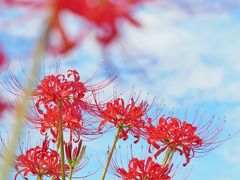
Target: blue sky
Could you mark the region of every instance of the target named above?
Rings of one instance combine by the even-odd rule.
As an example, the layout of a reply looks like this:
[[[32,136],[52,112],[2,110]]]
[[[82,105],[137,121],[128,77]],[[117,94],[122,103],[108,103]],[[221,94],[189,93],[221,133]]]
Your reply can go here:
[[[217,117],[225,117],[227,122],[226,127],[226,134],[230,133],[234,134],[240,127],[239,114],[240,116],[240,56],[239,54],[240,42],[239,36],[240,32],[240,11],[235,10],[213,11],[206,11],[195,13],[190,13],[175,7],[169,7],[163,6],[163,8],[149,6],[136,12],[136,17],[141,20],[143,27],[139,29],[130,27],[126,24],[122,24],[123,38],[119,43],[112,46],[108,49],[107,56],[103,56],[100,49],[94,41],[94,34],[91,34],[81,46],[66,57],[59,57],[45,56],[46,63],[54,64],[59,58],[64,68],[77,68],[83,79],[86,79],[102,65],[102,60],[110,59],[117,66],[113,70],[118,72],[118,78],[113,84],[117,84],[119,88],[126,94],[130,93],[129,89],[134,85],[136,90],[140,90],[144,93],[150,93],[152,97],[157,96],[160,102],[164,101],[166,111],[170,110],[174,107],[180,114],[185,112],[188,106],[189,114],[194,114],[194,111],[199,108],[201,113],[206,113],[209,118],[213,115]],[[239,136],[238,134],[220,147],[201,158],[193,159],[188,169],[190,173],[188,179],[199,180],[239,180],[240,158],[240,145]],[[4,25],[11,17],[11,12],[1,13],[0,20],[0,39],[3,45],[10,54],[9,66],[15,68],[15,71],[21,75],[21,69],[19,69],[19,60],[22,62],[28,62],[30,58],[29,55],[35,40],[41,27],[39,24],[43,18],[36,21],[32,20],[19,25],[12,25],[7,29]],[[106,152],[106,146],[102,145],[103,141],[110,145],[112,136],[109,134],[96,141],[90,143],[87,148],[97,150],[99,154]],[[75,19],[67,15],[64,19],[72,33],[76,31]],[[10,127],[9,122],[11,122],[9,115],[5,115],[10,119],[0,123],[0,130],[4,132]],[[94,177],[99,177],[100,171],[88,179],[97,179]],[[183,172],[183,176],[189,172],[180,167],[179,170]],[[111,86],[105,92],[112,92]],[[90,150],[90,154],[94,155],[95,152]],[[103,163],[104,157],[99,157]],[[104,78],[102,74],[99,78]]]

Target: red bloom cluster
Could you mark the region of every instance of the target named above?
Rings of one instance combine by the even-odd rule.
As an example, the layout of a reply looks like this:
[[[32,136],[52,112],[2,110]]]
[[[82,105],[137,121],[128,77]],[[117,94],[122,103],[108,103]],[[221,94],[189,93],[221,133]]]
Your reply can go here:
[[[179,151],[180,155],[184,155],[186,159],[186,163],[184,163],[184,166],[188,164],[191,158],[194,157],[196,152],[201,153],[209,151],[213,145],[216,141],[220,132],[222,132],[215,128],[213,132],[210,128],[212,121],[208,123],[201,127],[197,127],[185,121],[181,122],[178,118],[170,117],[165,118],[163,115],[159,120],[157,126],[153,126],[151,118],[149,121],[148,126],[146,126],[146,136],[149,144],[158,150],[155,154],[155,158],[161,153],[168,148],[172,148],[173,152]]]
[[[27,179],[28,174],[36,175],[40,177],[46,176],[53,177],[60,180],[61,173],[61,169],[60,160],[58,152],[49,148],[49,141],[45,139],[42,144],[42,147],[37,146],[33,148],[28,149],[25,153],[26,154],[21,154],[16,158],[15,167],[17,171],[15,178],[16,180],[20,173],[23,173],[25,178]],[[66,165],[65,169],[69,169],[70,168]]]
[[[80,77],[79,73],[75,70],[68,70],[67,75],[67,76],[61,74],[53,75],[46,76],[41,82],[41,84],[37,86],[34,93],[36,104],[37,109],[39,113],[43,113],[41,105],[43,105],[45,109],[46,108],[53,105],[58,105],[59,101],[60,101],[67,106],[78,106],[82,107],[84,106],[84,102],[82,100],[87,90],[83,83],[80,81]]]
[[[92,105],[90,101],[96,98],[92,96],[92,92],[98,91],[107,85],[105,82],[90,86],[86,86],[85,83],[81,82],[79,73],[75,70],[68,70],[66,76],[62,74],[52,75],[46,76],[36,88],[34,92],[34,108],[36,108],[36,112],[28,117],[30,125],[35,128],[40,128],[41,134],[47,134],[49,131],[53,137],[53,141],[57,140],[59,132],[59,119],[61,115],[63,131],[70,132],[70,136],[75,135],[77,141],[80,137],[80,136],[97,134],[97,130],[93,126],[94,121],[88,122],[87,118],[83,118],[83,113],[91,114],[94,115],[97,108],[93,103]]]
[[[121,127],[121,130],[119,138],[121,138],[124,140],[128,139],[128,133],[131,133],[137,139],[134,143],[138,142],[139,139],[142,134],[142,128],[144,128],[145,124],[144,117],[147,111],[148,107],[148,106],[147,102],[143,101],[138,105],[136,105],[136,103],[132,97],[131,100],[129,104],[125,105],[124,99],[120,98],[116,98],[113,102],[108,102],[105,109],[102,111],[100,111],[100,117],[103,118],[99,126],[99,131],[103,131],[102,130],[106,125],[108,123],[113,124],[109,127],[107,128],[117,127],[117,128]]]
[[[163,167],[159,164],[153,161],[151,157],[149,157],[145,160],[140,160],[136,158],[133,158],[129,161],[128,166],[128,171],[122,168],[118,168],[117,171],[119,177],[125,180],[137,180],[135,179],[142,180],[157,180],[155,179],[162,180],[170,180],[171,178],[169,175],[171,169],[172,168],[167,166]]]
[[[52,106],[54,107],[47,108],[45,113],[41,114],[37,114],[33,116],[29,116],[28,118],[30,126],[34,127],[35,128],[40,128],[40,133],[44,135],[45,135],[50,132],[53,136],[52,140],[55,142],[56,141],[58,137],[59,123],[59,110],[57,106]],[[81,135],[86,135],[90,133],[90,129],[88,133],[87,124],[83,124],[85,123],[82,117],[81,111],[73,106],[73,107],[70,108],[66,107],[62,108],[62,121],[63,131],[65,131],[70,132],[71,136],[72,134],[79,139]]]

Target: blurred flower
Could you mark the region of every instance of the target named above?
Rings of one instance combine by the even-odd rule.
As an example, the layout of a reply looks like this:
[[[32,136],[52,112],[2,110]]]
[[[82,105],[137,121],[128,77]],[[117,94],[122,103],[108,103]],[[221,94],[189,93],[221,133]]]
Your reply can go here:
[[[26,178],[27,179],[28,174],[29,174],[36,176],[41,177],[45,176],[52,177],[55,179],[59,179],[60,180],[61,172],[60,158],[58,152],[49,148],[49,142],[46,138],[42,143],[42,147],[37,146],[33,148],[28,149],[25,153],[26,154],[22,153],[20,155],[16,157],[15,168],[17,171],[16,176],[15,174],[15,178],[16,180],[19,175],[19,174],[23,173],[25,179]],[[66,165],[65,164],[65,169],[69,169],[70,168]]]
[[[6,58],[4,52],[3,53],[2,49],[0,49],[0,67],[3,66],[6,60]]]
[[[152,180],[156,179],[161,180],[169,180],[172,178],[169,176],[170,170],[171,172],[171,167],[167,166],[163,167],[159,164],[153,161],[151,157],[149,157],[145,160],[140,160],[136,158],[133,158],[129,161],[128,166],[128,171],[122,168],[117,168],[116,171],[117,171],[116,175],[122,179],[125,180]]]
[[[28,1],[18,0],[5,0],[5,3],[10,6],[33,7],[34,11],[45,10],[45,9],[50,10],[51,14],[52,14],[49,20],[50,22],[50,30],[54,30],[59,33],[60,37],[60,44],[52,46],[50,42],[48,42],[48,47],[50,51],[57,53],[64,54],[68,52],[74,48],[77,44],[81,42],[91,26],[97,31],[96,35],[96,39],[100,42],[101,45],[105,46],[109,44],[120,36],[120,28],[119,24],[120,20],[129,22],[133,26],[139,27],[140,23],[133,16],[133,11],[137,9],[140,5],[147,2],[151,2],[153,0],[120,0],[116,1],[108,0],[98,0],[100,1],[92,0],[45,0],[40,2],[32,0]],[[75,36],[74,40],[70,39],[70,38],[64,27],[61,23],[61,16],[63,12],[70,12],[77,16],[81,18],[90,25],[86,31],[81,31],[79,36]]]
[[[0,100],[0,118],[3,112],[7,107],[7,105],[3,102]],[[0,96],[0,98],[1,98],[1,97]]]
[[[148,125],[146,127],[146,135],[148,143],[158,150],[157,151],[154,156],[157,157],[161,153],[167,149],[170,149],[169,153],[179,152],[181,156],[184,154],[186,161],[184,164],[185,167],[189,163],[190,159],[196,156],[195,153],[203,154],[217,147],[221,141],[217,142],[217,140],[222,131],[221,127],[216,127],[213,122],[214,118],[212,118],[208,123],[202,124],[202,118],[199,125],[195,126],[185,121],[180,121],[180,119],[173,117],[166,117],[162,116],[159,120],[157,125],[155,127],[149,117]]]
[[[89,22],[96,26],[100,30],[96,37],[99,42],[103,45],[107,45],[119,36],[119,32],[120,28],[119,23],[118,25],[120,19],[130,22],[130,23],[135,26],[139,28],[140,24],[134,17],[133,19],[132,13],[136,7],[145,2],[150,1],[148,0],[121,0],[117,1],[107,0],[93,1],[95,0],[89,1],[85,0],[82,6],[75,6],[78,2],[78,0],[72,0],[72,2],[71,3],[64,1],[65,3],[64,7],[76,14],[81,16]]]
[[[134,142],[136,143],[138,142],[142,133],[142,128],[143,128],[145,124],[144,117],[145,116],[148,109],[148,104],[146,101],[142,101],[139,105],[136,105],[136,101],[134,101],[133,96],[128,104],[126,104],[122,98],[118,98],[113,101],[106,104],[106,108],[102,110],[100,110],[100,116],[103,120],[101,122],[99,126],[99,131],[101,132],[104,127],[108,124],[111,124],[106,128],[109,129],[114,127],[119,128],[120,126],[121,130],[120,133],[119,138],[122,138],[124,140],[128,139],[128,133],[131,133],[137,140]]]

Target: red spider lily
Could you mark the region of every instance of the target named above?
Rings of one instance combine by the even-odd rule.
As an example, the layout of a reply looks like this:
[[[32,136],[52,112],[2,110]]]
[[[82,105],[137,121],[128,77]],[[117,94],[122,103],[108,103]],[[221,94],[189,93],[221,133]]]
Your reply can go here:
[[[146,136],[149,144],[158,150],[157,151],[154,156],[156,157],[168,148],[170,148],[173,153],[178,151],[182,155],[184,154],[186,161],[183,165],[186,166],[189,162],[191,158],[195,156],[195,153],[204,153],[208,152],[213,149],[220,144],[216,141],[223,130],[215,127],[217,129],[213,129],[213,119],[207,123],[203,125],[198,127],[185,121],[181,121],[177,118],[173,117],[166,117],[162,116],[159,120],[157,126],[154,126],[151,119],[149,119],[149,125],[146,126]]]
[[[89,122],[85,119],[83,119],[81,111],[77,108],[73,106],[68,106],[70,107],[63,107],[62,110],[62,121],[63,131],[68,132],[69,132],[71,137],[74,135],[75,138],[74,141],[78,141],[80,138],[80,136],[95,135],[99,134],[98,133],[96,129],[92,127],[93,122]],[[47,107],[45,112],[41,114],[36,113],[33,115],[28,116],[28,123],[31,127],[36,128],[40,128],[40,133],[44,135],[49,135],[50,132],[52,136],[51,140],[55,143],[58,138],[59,124],[59,111],[58,107],[54,106],[50,106],[52,107]]]
[[[80,81],[80,77],[78,72],[75,70],[69,70],[67,73],[67,78],[66,76],[61,74],[53,75],[46,76],[41,82],[41,84],[37,86],[35,90],[34,95],[36,98],[36,106],[39,113],[42,113],[42,109],[41,105],[43,105],[45,109],[46,108],[54,103],[56,105],[58,105],[59,100],[60,101],[65,104],[68,105],[79,103],[79,100],[82,104],[81,100],[84,96],[87,90],[83,83]]]
[[[91,111],[93,107],[94,106],[87,102],[91,101],[89,94],[87,96],[87,93],[91,93],[99,90],[103,88],[108,85],[111,81],[101,82],[98,84],[88,86],[86,85],[87,81],[85,82],[81,82],[79,73],[75,70],[68,70],[66,76],[62,74],[52,75],[46,76],[36,88],[34,94],[35,102],[37,109],[37,111],[41,114],[43,114],[43,110],[48,108],[48,107],[53,105],[58,106],[58,103],[61,102],[63,106],[69,107],[73,107],[74,106],[78,107],[82,110],[87,110]]]
[[[116,98],[113,102],[108,102],[105,109],[104,110],[100,110],[100,117],[103,118],[99,126],[99,131],[101,132],[104,127],[109,123],[111,124],[109,128],[115,127],[119,128],[120,127],[122,128],[120,133],[119,138],[122,138],[124,140],[128,139],[128,133],[131,133],[137,140],[134,142],[136,143],[138,142],[142,133],[142,128],[144,127],[145,123],[144,118],[148,109],[148,105],[147,102],[143,101],[138,105],[136,105],[136,103],[133,98],[131,98],[130,103],[126,105],[125,104],[124,99],[120,98]]]
[[[42,143],[42,147],[37,146],[33,148],[28,149],[23,155],[23,153],[16,157],[15,168],[17,172],[15,176],[15,180],[22,172],[25,178],[27,179],[28,174],[29,174],[40,177],[46,176],[53,177],[60,180],[61,172],[60,158],[58,152],[49,148],[49,142],[46,138]],[[65,169],[69,169],[70,168],[66,165],[65,164]]]
[[[65,31],[63,26],[62,26],[60,17],[63,12],[70,12],[83,19],[87,22],[91,24],[99,30],[96,36],[97,40],[104,46],[110,43],[119,36],[120,27],[118,23],[121,19],[130,22],[133,26],[139,27],[140,23],[134,18],[132,14],[135,9],[141,4],[152,0],[119,0],[121,1],[103,0],[98,1],[92,0],[62,0],[42,1],[40,2],[32,0],[28,1],[14,0],[4,0],[8,5],[25,6],[34,6],[35,10],[46,9],[50,9],[52,12],[52,22],[49,29],[59,32],[61,39],[61,43],[55,47],[50,47],[50,49],[54,49],[59,53],[65,53],[72,49],[82,40],[85,33],[81,34],[76,40],[70,40],[69,36]]]
[[[133,158],[129,161],[128,166],[128,171],[122,168],[118,168],[117,171],[116,175],[121,178],[125,180],[157,180],[155,179],[162,180],[169,180],[172,178],[169,176],[170,170],[171,172],[171,167],[167,166],[163,167],[159,164],[153,161],[151,157],[149,157],[145,160],[140,160],[136,158]]]

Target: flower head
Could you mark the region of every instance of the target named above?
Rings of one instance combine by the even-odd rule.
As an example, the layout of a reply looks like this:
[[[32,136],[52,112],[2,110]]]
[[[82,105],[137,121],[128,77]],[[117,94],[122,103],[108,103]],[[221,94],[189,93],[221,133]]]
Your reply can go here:
[[[39,113],[43,113],[42,112],[43,105],[45,109],[46,108],[52,105],[58,105],[59,100],[60,101],[66,105],[75,105],[80,106],[84,104],[82,100],[85,95],[87,91],[87,89],[84,84],[84,83],[80,81],[80,77],[79,73],[75,70],[68,70],[67,74],[66,76],[62,74],[52,75],[46,76],[36,88],[34,92],[35,102],[36,100],[36,106]]]
[[[216,129],[212,129],[213,123],[213,119],[205,124],[203,125],[196,126],[185,121],[181,121],[180,119],[173,117],[166,117],[162,116],[159,120],[157,125],[154,126],[151,119],[149,119],[149,123],[146,127],[146,135],[148,143],[158,150],[155,154],[155,158],[164,151],[168,148],[170,148],[172,152],[179,152],[180,154],[185,156],[186,160],[184,166],[188,164],[191,158],[195,156],[195,153],[205,153],[216,147],[218,144],[217,140],[222,130],[215,126]]]
[[[15,166],[15,170],[16,168],[17,172],[15,176],[15,179],[17,179],[18,175],[22,173],[23,173],[24,177],[27,178],[28,174],[41,177],[45,176],[54,177],[54,179],[60,179],[61,174],[61,170],[60,159],[58,152],[49,148],[49,142],[46,138],[42,143],[42,147],[38,146],[29,149],[24,153],[23,153],[16,157]],[[70,168],[66,165],[65,169],[69,169]]]
[[[45,112],[42,114],[37,113],[28,116],[28,123],[31,127],[40,129],[40,133],[44,135],[49,135],[49,132],[52,136],[51,140],[52,139],[54,142],[58,139],[59,129],[59,111],[58,107],[54,106],[50,106],[52,107],[47,107]],[[91,133],[94,134],[91,130],[87,128],[88,126],[87,122],[83,118],[80,110],[73,106],[69,106],[71,107],[63,107],[62,110],[62,121],[63,131],[70,132],[70,135],[76,137],[76,141],[80,138],[80,134],[82,136],[87,135]]]
[[[116,175],[122,179],[125,180],[156,180],[154,179],[163,180],[169,180],[172,178],[169,176],[170,170],[171,172],[171,167],[167,166],[163,167],[159,164],[153,161],[151,157],[149,157],[145,160],[140,160],[136,158],[133,158],[129,161],[128,166],[128,170],[126,170],[122,168],[117,168],[117,172]]]
[[[139,139],[140,138],[142,131],[143,126],[144,127],[145,123],[144,118],[146,113],[148,109],[148,105],[146,101],[142,101],[138,106],[132,97],[130,101],[127,105],[124,100],[124,99],[120,98],[116,98],[113,102],[108,102],[105,109],[100,111],[100,116],[103,120],[101,122],[99,126],[99,131],[101,132],[104,127],[109,124],[108,128],[117,127],[117,128],[121,127],[121,130],[119,138],[121,138],[124,140],[128,139],[128,133],[131,133],[136,139],[135,144]]]
[[[96,116],[97,106],[92,102],[96,101],[96,96],[94,93],[109,84],[109,81],[103,82],[93,85],[87,86],[86,83],[81,82],[79,73],[75,70],[68,70],[66,76],[62,74],[52,75],[46,76],[40,83],[36,88],[33,95],[34,106],[33,107],[33,114],[28,116],[29,123],[32,127],[36,128],[40,128],[40,132],[43,134],[50,132],[53,137],[52,141],[56,141],[58,137],[59,121],[60,116],[62,120],[63,131],[69,131],[71,136],[74,135],[77,137],[77,141],[81,136],[88,135],[95,135],[99,133],[97,131],[93,124],[97,123],[93,121],[89,115]],[[83,118],[83,114],[87,114],[86,118]]]

